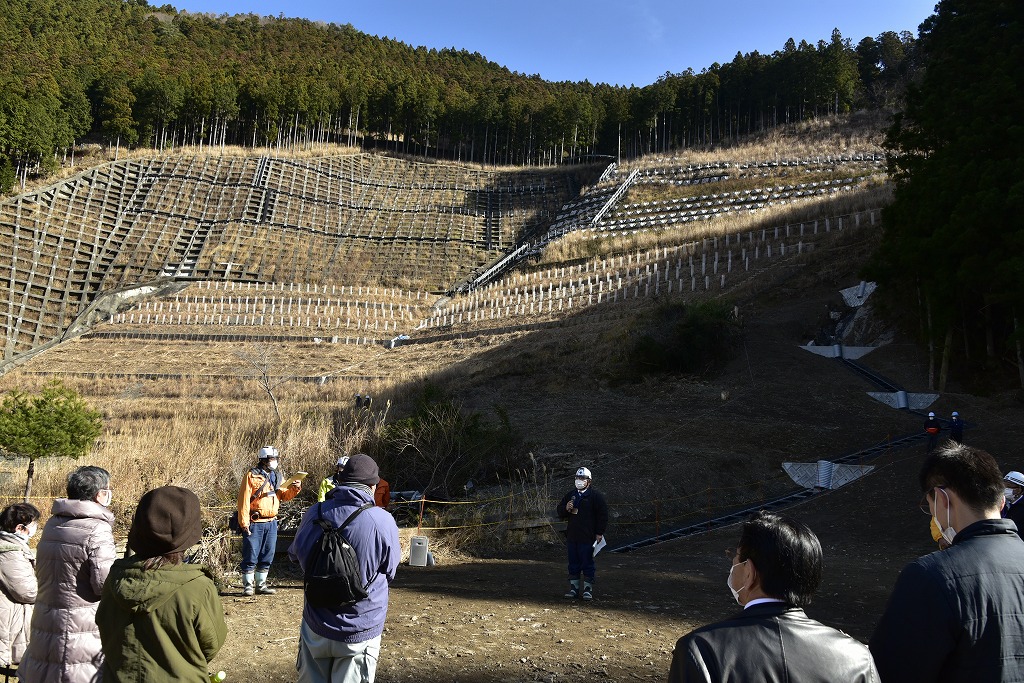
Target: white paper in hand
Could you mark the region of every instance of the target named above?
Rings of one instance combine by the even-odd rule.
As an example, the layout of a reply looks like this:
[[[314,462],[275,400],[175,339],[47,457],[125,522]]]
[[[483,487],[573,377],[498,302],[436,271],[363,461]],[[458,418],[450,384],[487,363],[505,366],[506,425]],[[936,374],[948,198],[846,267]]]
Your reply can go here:
[[[593,547],[593,556],[596,556],[607,544],[606,539],[603,535],[600,540],[594,542]]]

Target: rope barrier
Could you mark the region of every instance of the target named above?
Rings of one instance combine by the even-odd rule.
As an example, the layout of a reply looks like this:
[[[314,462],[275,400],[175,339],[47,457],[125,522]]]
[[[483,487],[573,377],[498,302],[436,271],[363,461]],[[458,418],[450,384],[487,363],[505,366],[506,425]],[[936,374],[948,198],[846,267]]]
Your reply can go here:
[[[508,494],[477,500],[440,500],[425,498],[414,500],[392,502],[388,509],[417,506],[417,533],[424,531],[440,531],[492,527],[504,524],[512,525],[517,523],[538,521],[541,517],[548,522],[557,522],[550,516],[536,510],[537,503],[541,502],[551,511],[561,498],[540,498],[526,494],[519,496],[511,490]],[[740,502],[713,504],[714,494],[757,487],[759,493],[765,484],[785,479],[784,474],[773,477],[729,486],[708,487],[694,493],[666,498],[653,498],[641,502],[653,512],[654,517],[635,521],[617,520],[613,523],[619,527],[631,527],[652,526],[659,530],[661,524],[756,502],[764,499],[763,494]],[[503,519],[467,524],[436,526],[424,526],[423,521],[427,511],[425,506],[461,506],[470,505],[481,507],[507,502],[509,506]],[[706,504],[693,505],[686,511],[668,515],[663,515],[665,504],[692,501],[707,498]],[[209,512],[225,512],[237,510],[236,504],[204,505],[202,509]],[[530,512],[515,514],[515,501],[526,497],[531,504]],[[609,508],[638,508],[637,502],[610,503]],[[0,496],[2,501],[23,501],[24,496]],[[53,496],[31,496],[30,500],[54,500]]]

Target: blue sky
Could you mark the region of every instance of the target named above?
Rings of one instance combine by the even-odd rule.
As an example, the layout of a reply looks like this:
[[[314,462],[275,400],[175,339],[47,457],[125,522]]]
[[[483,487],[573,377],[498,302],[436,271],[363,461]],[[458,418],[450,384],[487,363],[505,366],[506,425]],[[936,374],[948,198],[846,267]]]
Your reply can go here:
[[[808,41],[829,40],[834,27],[855,44],[866,36],[875,37],[885,31],[909,31],[916,36],[919,24],[934,11],[935,0],[670,0],[519,0],[508,2],[481,0],[179,0],[168,3],[182,10],[232,14],[249,13],[345,23],[371,35],[386,36],[416,46],[466,48],[515,71],[540,75],[546,79],[647,86],[667,71],[700,70],[716,62],[730,62],[738,51],[770,53],[782,48],[788,38]],[[151,5],[161,5],[163,0],[150,0]]]

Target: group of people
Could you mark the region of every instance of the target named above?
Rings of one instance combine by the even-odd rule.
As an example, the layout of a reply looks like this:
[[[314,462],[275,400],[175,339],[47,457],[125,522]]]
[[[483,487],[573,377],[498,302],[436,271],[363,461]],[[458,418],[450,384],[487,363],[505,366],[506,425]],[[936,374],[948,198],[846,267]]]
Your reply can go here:
[[[941,419],[937,417],[935,411],[930,411],[928,414],[924,424],[924,430],[927,441],[926,452],[931,453],[938,444],[941,432],[943,428]],[[964,423],[958,411],[953,411],[947,425],[949,433],[949,440],[959,444],[963,442]]]
[[[380,476],[378,464],[367,454],[343,455],[336,462],[335,472],[321,482],[317,503],[306,511],[287,554],[306,573],[327,527],[338,528],[350,521],[344,528],[345,537],[357,554],[360,584],[365,587],[366,597],[350,605],[338,607],[318,607],[304,603],[297,661],[298,680],[302,683],[360,683],[374,680],[389,598],[389,584],[394,578],[401,556],[397,524],[386,508],[390,501],[390,486]],[[257,465],[247,472],[239,491],[237,514],[243,537],[241,570],[244,596],[276,593],[268,583],[268,575],[276,550],[279,504],[289,501],[301,491],[302,480],[285,478],[279,468],[280,454],[276,448],[268,446],[260,449]]]
[[[803,610],[820,584],[822,573],[822,548],[815,534],[800,522],[763,511],[744,524],[725,585],[743,610],[733,618],[699,628],[677,641],[670,668],[669,683],[765,681],[921,683],[936,681],[991,683],[1024,680],[1024,546],[1017,526],[1003,515],[1019,501],[1024,479],[1018,471],[1002,475],[993,457],[984,451],[951,441],[928,454],[920,472],[921,506],[946,548],[918,559],[903,568],[868,645],[807,617]]]
[[[178,486],[164,486],[146,492],[139,501],[131,523],[124,557],[118,559],[113,534],[114,515],[109,508],[114,496],[109,472],[97,466],[76,468],[67,478],[66,497],[55,500],[34,552],[28,542],[37,533],[41,512],[29,503],[14,503],[0,512],[0,667],[24,683],[89,683],[95,681],[209,681],[208,665],[226,640],[227,630],[221,599],[208,567],[186,561],[186,552],[201,540],[203,529],[200,501],[194,492]],[[356,552],[367,598],[335,609],[304,607],[296,679],[305,683],[373,680],[387,608],[389,587],[401,557],[397,526],[391,514],[373,504],[380,480],[377,464],[368,455],[358,454],[339,467],[323,500],[304,515],[289,554],[304,570],[323,532],[323,519],[339,525],[359,506],[371,507],[344,530]],[[277,468],[280,454],[271,446],[260,449],[258,465],[245,475],[239,498],[239,522],[245,538],[242,566],[244,593],[272,593],[266,578],[276,545],[276,518],[280,501],[292,499],[301,489],[301,481],[284,481]]]
[[[702,627],[678,640],[670,664],[669,683],[781,680],[813,682],[1024,681],[1024,543],[1013,520],[1024,491],[1024,475],[1014,470],[1002,476],[994,459],[984,451],[951,441],[928,455],[920,471],[921,507],[946,548],[910,563],[900,575],[868,646],[807,616],[803,611],[822,581],[822,547],[814,533],[799,521],[762,511],[743,524],[725,584],[742,611],[730,619]],[[185,554],[202,536],[200,501],[186,488],[165,485],[145,493],[135,508],[124,558],[115,558],[110,474],[100,467],[77,468],[67,479],[67,497],[55,501],[34,553],[27,543],[37,531],[40,511],[26,502],[9,505],[0,515],[0,664],[15,666],[22,682],[118,680],[207,681],[208,665],[227,637],[224,612],[209,569],[185,561]],[[341,462],[323,499],[306,510],[288,554],[306,573],[328,528],[342,528],[355,554],[365,597],[333,608],[303,604],[296,679],[304,683],[373,682],[392,582],[401,556],[396,520],[374,499],[381,481],[377,463],[364,453]],[[592,599],[595,576],[594,556],[604,538],[608,515],[604,496],[592,487],[592,472],[584,466],[576,471],[575,486],[559,503],[558,514],[568,522],[569,598]],[[268,593],[266,573],[260,569],[269,533],[256,526],[273,522],[279,501],[299,493],[301,482],[282,483],[276,450],[267,446],[242,486],[247,524],[243,524],[254,571],[243,579],[246,591]]]
[[[257,464],[245,474],[238,494],[236,516],[242,535],[242,557],[240,568],[243,580],[243,595],[275,594],[276,590],[269,585],[268,577],[275,554],[278,531],[278,516],[280,504],[292,500],[302,489],[302,479],[287,479],[279,469],[280,453],[274,446],[265,446],[259,450]],[[347,454],[337,459],[335,472],[321,481],[318,502],[324,502],[334,489],[346,483],[345,470],[350,458]],[[387,481],[379,477],[374,489],[374,504],[385,509],[390,505],[390,488]]]
[[[300,683],[360,683],[374,680],[389,598],[389,584],[394,578],[401,556],[397,524],[386,508],[390,501],[390,486],[380,476],[378,464],[366,453],[351,456],[343,455],[336,462],[335,472],[321,482],[317,503],[306,511],[287,554],[306,573],[327,528],[344,526],[344,535],[357,554],[360,584],[365,587],[366,597],[352,604],[339,607],[316,607],[305,601],[300,629],[299,652],[296,665]],[[279,469],[280,454],[276,448],[269,446],[260,449],[257,465],[246,473],[238,494],[237,516],[243,535],[241,570],[244,596],[276,593],[268,582],[268,574],[275,554],[278,529],[277,519],[280,503],[289,501],[302,490],[301,479],[286,479]]]
[[[14,503],[0,512],[0,646],[4,667],[15,668],[22,683],[84,683],[99,680],[153,680],[208,681],[206,665],[225,641],[227,630],[219,595],[209,571],[202,565],[184,563],[184,553],[202,538],[200,501],[193,491],[170,485],[149,491],[140,499],[129,532],[126,557],[117,560],[113,535],[114,516],[109,509],[113,496],[109,472],[97,466],[76,468],[67,478],[66,497],[55,500],[34,553],[27,544],[37,531],[40,511],[29,503]]]

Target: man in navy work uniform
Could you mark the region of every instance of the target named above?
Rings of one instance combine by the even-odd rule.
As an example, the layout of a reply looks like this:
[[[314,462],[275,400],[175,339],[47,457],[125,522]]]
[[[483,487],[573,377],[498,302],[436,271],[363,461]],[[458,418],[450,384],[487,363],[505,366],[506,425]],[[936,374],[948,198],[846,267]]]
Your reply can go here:
[[[1002,683],[1024,680],[1024,548],[1014,523],[999,516],[1004,503],[1004,478],[992,456],[979,449],[949,442],[926,458],[919,476],[922,493],[921,509],[933,519],[950,547],[919,558],[903,568],[869,644],[883,683]]]
[[[594,558],[595,544],[603,538],[607,525],[608,517],[607,506],[603,495],[591,486],[592,476],[589,468],[581,467],[575,473],[575,488],[565,495],[556,509],[556,514],[567,521],[566,535],[568,556],[568,569],[570,588],[564,597],[572,599],[580,597],[585,600],[592,600],[596,568]],[[580,579],[581,572],[583,576],[582,586]]]

